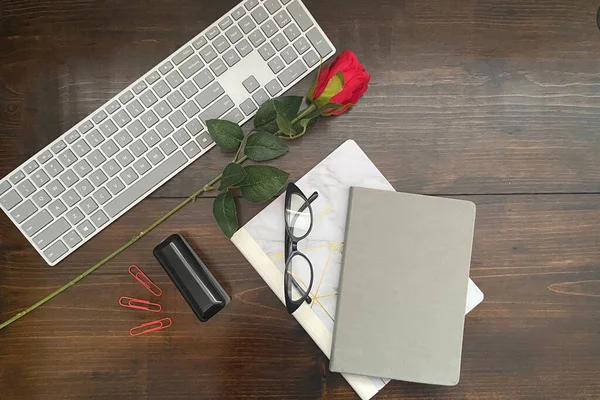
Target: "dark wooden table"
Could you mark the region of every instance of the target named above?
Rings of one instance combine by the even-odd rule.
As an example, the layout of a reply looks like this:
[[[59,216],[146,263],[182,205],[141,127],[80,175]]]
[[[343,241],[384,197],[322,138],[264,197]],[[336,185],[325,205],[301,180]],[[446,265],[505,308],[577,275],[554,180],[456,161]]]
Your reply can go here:
[[[582,0],[345,0],[304,1],[337,47],[353,49],[373,77],[370,90],[357,107],[346,115],[318,123],[306,137],[294,143],[290,154],[274,162],[297,179],[345,140],[354,138],[397,190],[470,199],[478,207],[471,276],[487,297],[466,319],[461,383],[453,388],[393,382],[380,392],[377,399],[600,399],[600,33],[596,25],[597,2]],[[328,360],[214,223],[211,198],[202,198],[185,208],[138,243],[74,287],[0,333],[0,399],[214,399],[218,398],[327,399],[358,398],[340,375],[328,372]],[[237,1],[0,0],[0,176],[4,176],[231,8]],[[63,284],[112,251],[217,174],[229,159],[215,149],[185,170],[56,267],[48,267],[4,215],[0,215],[0,321],[6,319]],[[183,232],[231,294],[232,304],[207,324],[199,323],[150,252],[161,239],[174,232]],[[130,263],[139,263],[164,289],[163,314],[174,318],[171,329],[131,339],[128,329],[149,319],[144,313],[130,312],[117,306],[120,295],[146,296],[146,292],[126,274]],[[264,207],[240,203],[243,223]],[[292,92],[303,95],[313,77],[300,83]]]

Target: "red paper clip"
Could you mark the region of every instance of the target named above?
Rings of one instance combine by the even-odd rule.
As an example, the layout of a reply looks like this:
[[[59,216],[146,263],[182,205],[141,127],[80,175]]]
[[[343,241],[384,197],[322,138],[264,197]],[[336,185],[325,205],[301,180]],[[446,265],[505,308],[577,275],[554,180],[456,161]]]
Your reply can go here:
[[[162,308],[160,304],[154,303],[144,300],[123,296],[119,300],[119,305],[124,307],[138,309],[153,312],[160,312]]]
[[[150,279],[137,265],[131,265],[129,268],[129,272],[134,278],[154,295],[158,297],[162,296],[162,290],[154,283]]]
[[[148,322],[138,326],[130,329],[130,336],[137,336],[163,329],[170,327],[172,324],[172,320],[169,318],[165,318],[159,320]]]

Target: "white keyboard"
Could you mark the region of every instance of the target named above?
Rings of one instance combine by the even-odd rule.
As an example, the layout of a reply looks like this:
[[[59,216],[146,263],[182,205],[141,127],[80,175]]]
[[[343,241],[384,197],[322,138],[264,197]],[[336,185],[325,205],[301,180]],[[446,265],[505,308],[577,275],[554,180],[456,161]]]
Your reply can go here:
[[[0,206],[49,265],[55,265],[74,251],[180,171],[214,146],[204,124],[207,119],[224,118],[241,124],[251,118],[263,102],[284,92],[318,66],[321,58],[325,60],[335,53],[334,47],[300,0],[248,0],[241,3],[135,82],[28,160],[0,181]]]

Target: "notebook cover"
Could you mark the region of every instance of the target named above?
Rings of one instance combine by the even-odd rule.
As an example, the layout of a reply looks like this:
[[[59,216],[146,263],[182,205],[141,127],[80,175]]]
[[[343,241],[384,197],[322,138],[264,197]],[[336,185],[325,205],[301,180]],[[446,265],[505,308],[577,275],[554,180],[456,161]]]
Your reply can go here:
[[[332,347],[330,371],[375,376],[406,381],[443,385],[456,385],[459,380],[463,333],[476,205],[467,201],[385,191],[352,186],[350,193],[345,242]]]

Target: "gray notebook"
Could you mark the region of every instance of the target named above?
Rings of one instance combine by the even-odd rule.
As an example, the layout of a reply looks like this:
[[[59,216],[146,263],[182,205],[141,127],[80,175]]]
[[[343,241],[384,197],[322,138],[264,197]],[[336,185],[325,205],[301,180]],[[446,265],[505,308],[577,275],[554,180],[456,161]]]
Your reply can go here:
[[[459,380],[465,310],[475,216],[475,204],[466,201],[362,188],[351,187],[348,214],[330,366],[330,371],[389,378],[399,380],[442,385],[456,385]]]

